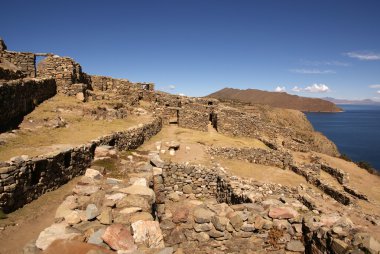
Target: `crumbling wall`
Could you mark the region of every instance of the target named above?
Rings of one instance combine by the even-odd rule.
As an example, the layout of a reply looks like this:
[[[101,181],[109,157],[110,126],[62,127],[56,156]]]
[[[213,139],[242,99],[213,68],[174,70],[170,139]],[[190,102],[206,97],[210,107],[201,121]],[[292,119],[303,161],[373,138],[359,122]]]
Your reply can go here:
[[[328,173],[337,179],[337,181],[341,184],[347,184],[349,181],[349,177],[348,173],[344,172],[343,170],[331,167],[325,164],[321,164],[321,169]]]
[[[91,75],[90,80],[91,85],[94,91],[90,95],[92,100],[97,100],[106,98],[114,100],[118,100],[129,105],[139,105],[139,101],[145,96],[151,97],[152,92],[154,89],[154,83],[133,83],[126,79],[118,79],[110,77],[103,76]]]
[[[30,77],[36,77],[35,59],[35,55],[34,53],[24,52],[17,52],[2,50],[0,50],[0,60],[5,60],[16,66],[25,76]]]
[[[210,147],[205,150],[211,155],[214,156],[219,156],[224,158],[231,159],[245,160],[251,163],[253,163],[265,165],[278,167],[284,169],[288,169],[293,162],[292,157],[289,153],[272,150],[259,149],[246,147],[245,148],[225,147]]]
[[[320,172],[316,171],[312,164],[308,165],[293,165],[291,166],[291,170],[292,170],[296,173],[303,176],[307,181],[320,189],[325,193],[340,203],[344,205],[348,205],[352,204],[352,200],[350,196],[347,195],[344,191],[339,189],[334,186],[331,185],[320,177]],[[320,171],[320,166],[319,169]]]
[[[79,83],[89,84],[89,79],[87,75],[82,72],[81,66],[72,59],[68,57],[48,56],[40,62],[37,67],[37,73],[38,77],[55,78],[58,92],[69,94],[72,89],[72,84]]]
[[[29,113],[40,103],[56,94],[56,84],[54,79],[25,79],[21,80],[17,80],[5,82],[0,84],[0,131],[16,127],[22,120],[25,115]]]
[[[162,123],[160,118],[155,118],[150,122],[135,128],[131,128],[125,131],[113,133],[92,141],[86,144],[71,148],[52,154],[40,156],[36,158],[28,159],[23,156],[15,158],[7,162],[0,162],[0,209],[6,212],[10,212],[30,202],[46,192],[56,189],[74,177],[83,174],[85,170],[90,164],[94,156],[95,148],[100,145],[111,145],[123,150],[134,149],[143,144],[143,143],[161,130]]]
[[[179,127],[192,129],[206,132],[208,131],[209,117],[209,113],[202,111],[195,110],[188,108],[184,108],[179,110],[178,125]]]

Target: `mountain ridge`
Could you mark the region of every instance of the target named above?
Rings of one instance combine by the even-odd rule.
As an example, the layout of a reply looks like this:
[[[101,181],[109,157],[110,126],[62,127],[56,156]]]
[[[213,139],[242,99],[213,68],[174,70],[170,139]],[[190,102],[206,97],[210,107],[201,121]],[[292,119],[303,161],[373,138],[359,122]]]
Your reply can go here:
[[[337,106],[332,102],[325,100],[317,98],[313,98],[303,97],[295,95],[291,95],[287,93],[283,92],[272,92],[255,89],[247,89],[243,90],[234,88],[225,88],[205,96],[222,100],[235,100],[247,103],[260,104],[264,104],[280,108],[294,109],[299,110],[305,112],[340,112],[343,110]]]
[[[325,97],[321,98],[321,99],[332,102],[332,103],[337,104],[345,104],[362,105],[380,105],[380,102],[375,101],[370,99],[356,100],[342,99],[338,99],[330,97]]]

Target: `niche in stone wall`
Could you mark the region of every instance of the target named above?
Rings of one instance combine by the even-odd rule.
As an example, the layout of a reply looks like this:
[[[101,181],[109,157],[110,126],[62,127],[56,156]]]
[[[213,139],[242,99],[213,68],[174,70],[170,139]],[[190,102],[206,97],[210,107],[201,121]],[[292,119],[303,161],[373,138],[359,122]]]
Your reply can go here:
[[[178,124],[179,122],[179,111],[178,109],[174,109],[170,111],[169,124]]]
[[[217,114],[215,112],[211,112],[209,115],[209,120],[212,127],[216,130],[218,130],[217,127]]]
[[[41,160],[36,162],[34,167],[31,170],[31,185],[37,185],[39,183],[41,176],[41,172],[45,170],[47,166],[47,160]]]

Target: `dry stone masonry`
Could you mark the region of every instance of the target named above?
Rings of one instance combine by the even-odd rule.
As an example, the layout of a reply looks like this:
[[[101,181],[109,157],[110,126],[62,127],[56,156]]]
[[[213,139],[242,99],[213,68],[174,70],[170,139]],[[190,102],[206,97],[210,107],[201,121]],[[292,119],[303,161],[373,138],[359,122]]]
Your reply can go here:
[[[99,138],[81,146],[65,149],[57,153],[45,155],[34,158],[29,158],[25,156],[16,157],[7,162],[0,162],[0,207],[3,211],[8,212],[12,211],[30,202],[46,192],[57,188],[74,177],[83,174],[85,169],[89,166],[94,157],[95,147],[102,145],[111,145],[121,150],[135,149],[160,131],[162,126],[161,118],[155,118],[149,123],[132,128],[126,131],[113,133]]]
[[[56,85],[54,79],[29,79],[17,80],[0,83],[0,131],[16,127],[22,120],[25,115],[31,112],[39,104],[45,100],[50,98],[56,94]]]

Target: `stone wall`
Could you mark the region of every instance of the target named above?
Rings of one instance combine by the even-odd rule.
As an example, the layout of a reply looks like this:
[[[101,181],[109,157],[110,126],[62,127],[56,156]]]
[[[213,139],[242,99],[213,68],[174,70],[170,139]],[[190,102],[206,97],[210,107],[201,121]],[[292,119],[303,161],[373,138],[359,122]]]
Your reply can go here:
[[[321,169],[333,176],[333,177],[337,179],[337,181],[341,184],[347,184],[349,181],[349,177],[348,173],[347,173],[342,170],[335,168],[329,166],[325,164],[321,164]]]
[[[278,167],[284,169],[288,169],[292,163],[292,156],[288,153],[275,150],[268,150],[252,148],[247,147],[243,148],[229,147],[210,147],[205,150],[211,155],[214,156],[219,156],[224,158],[231,159],[245,160],[251,163],[259,164]]]
[[[133,83],[126,79],[118,79],[110,77],[103,76],[91,75],[90,78],[91,87],[94,89],[90,96],[92,100],[97,100],[106,98],[112,100],[116,100],[126,104],[134,106],[139,105],[139,101],[145,96],[150,96],[154,88],[154,83]]]
[[[153,187],[156,193],[157,213],[166,246],[182,249],[184,253],[196,253],[200,250],[210,253],[253,253],[257,251],[268,253],[272,251],[290,251],[294,253],[325,253],[340,254],[345,253],[349,250],[368,250],[368,253],[374,253],[367,242],[370,237],[368,233],[360,232],[347,217],[336,214],[327,214],[317,215],[311,211],[313,207],[308,209],[294,198],[299,195],[297,189],[274,184],[269,186],[265,186],[250,179],[243,179],[229,175],[219,168],[208,168],[201,166],[170,163],[162,165],[162,168],[153,168]],[[208,202],[208,198],[216,198],[218,203]]]
[[[331,185],[324,180],[320,178],[319,172],[315,170],[315,168],[312,163],[311,165],[293,165],[291,166],[291,170],[292,170],[296,173],[303,176],[307,181],[320,189],[325,193],[333,198],[340,203],[344,205],[348,205],[352,204],[352,200],[350,196],[346,195],[347,194],[343,191],[336,187]],[[320,171],[320,166],[319,169]]]
[[[184,108],[180,110],[179,109],[178,124],[179,127],[192,129],[207,132],[208,130],[209,118],[209,114],[208,112],[195,110],[188,108]]]
[[[78,83],[82,83],[89,84],[89,79],[87,75],[82,72],[81,66],[72,59],[68,57],[60,57],[55,55],[53,56],[48,56],[40,62],[37,67],[37,77],[55,78],[57,85],[57,91],[65,94],[69,94],[72,88],[72,84]]]
[[[160,184],[155,184],[156,200],[157,204],[163,204],[169,196],[172,193],[176,191],[182,192],[186,197],[203,198],[208,198],[212,197],[216,198],[217,194],[217,179],[219,175],[218,172],[214,171],[207,170],[206,168],[199,166],[178,164],[172,163],[174,164],[166,164],[162,169],[162,179],[156,181]]]
[[[16,66],[25,76],[30,77],[36,77],[35,59],[35,55],[34,53],[24,52],[17,52],[2,50],[0,50],[0,59],[6,60],[7,61]]]
[[[17,80],[0,83],[0,131],[15,127],[20,123],[25,115],[29,113],[40,103],[56,94],[56,82],[52,79],[20,79]]]
[[[6,212],[10,212],[30,202],[46,192],[57,188],[74,177],[83,174],[85,170],[90,164],[94,156],[95,148],[99,145],[109,145],[114,146],[121,150],[135,149],[161,130],[162,123],[160,118],[155,118],[149,123],[141,125],[135,128],[131,128],[125,131],[111,134],[92,141],[90,143],[72,148],[53,154],[45,155],[30,159],[23,156],[15,158],[8,162],[0,162],[0,209]]]

